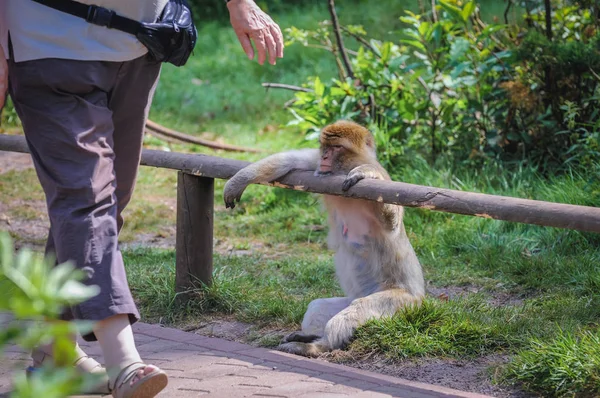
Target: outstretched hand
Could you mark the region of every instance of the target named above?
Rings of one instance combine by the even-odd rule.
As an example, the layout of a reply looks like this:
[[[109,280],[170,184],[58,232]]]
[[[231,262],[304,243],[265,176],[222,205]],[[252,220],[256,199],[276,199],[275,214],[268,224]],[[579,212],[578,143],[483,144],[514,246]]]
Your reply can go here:
[[[261,66],[265,61],[268,55],[270,64],[275,65],[277,58],[282,58],[284,45],[282,33],[278,25],[251,0],[232,0],[227,3],[229,11],[231,24],[243,48],[249,59],[253,60],[255,53],[251,42],[253,41],[258,55],[258,62]]]
[[[8,67],[7,63],[2,46],[0,44],[0,112],[5,104],[5,99],[8,88]]]

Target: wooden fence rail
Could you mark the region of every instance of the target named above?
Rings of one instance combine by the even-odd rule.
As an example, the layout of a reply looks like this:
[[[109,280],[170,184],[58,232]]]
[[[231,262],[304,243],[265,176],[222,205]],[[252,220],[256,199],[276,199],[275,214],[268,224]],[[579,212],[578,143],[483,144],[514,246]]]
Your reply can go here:
[[[600,233],[600,208],[548,202],[438,188],[397,182],[370,180],[360,182],[346,193],[340,189],[345,176],[316,177],[312,172],[296,171],[269,185],[285,188],[330,195],[337,195],[446,212],[523,223]],[[184,291],[196,285],[196,281],[210,284],[212,268],[214,178],[228,179],[249,162],[204,155],[147,150],[143,151],[141,165],[178,170],[178,194],[176,256],[176,280],[178,291]],[[0,134],[0,150],[29,153],[24,137]]]

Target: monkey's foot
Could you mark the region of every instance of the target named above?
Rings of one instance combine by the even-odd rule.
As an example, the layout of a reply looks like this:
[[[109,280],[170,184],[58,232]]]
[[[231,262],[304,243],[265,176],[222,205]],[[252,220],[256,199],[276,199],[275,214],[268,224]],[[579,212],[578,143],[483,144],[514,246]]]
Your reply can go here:
[[[301,331],[296,331],[298,332],[293,332],[282,339],[282,343],[297,342],[306,343],[310,343],[314,342],[320,338],[322,336],[318,336],[313,334],[305,334]]]
[[[317,343],[288,342],[288,343],[281,344],[276,348],[281,351],[298,355],[309,357],[317,357],[328,350],[322,345]]]

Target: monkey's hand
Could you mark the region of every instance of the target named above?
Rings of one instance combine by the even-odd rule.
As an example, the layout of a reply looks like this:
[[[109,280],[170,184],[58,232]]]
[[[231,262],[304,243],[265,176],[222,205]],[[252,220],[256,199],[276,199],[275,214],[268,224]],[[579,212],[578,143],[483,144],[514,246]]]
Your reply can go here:
[[[347,191],[357,183],[361,180],[366,179],[376,179],[383,180],[384,177],[380,170],[372,165],[368,164],[358,166],[351,170],[343,183],[342,188],[343,191]]]
[[[241,178],[235,178],[239,175],[237,175],[228,180],[224,187],[224,200],[226,207],[233,209],[235,206],[235,202],[240,202],[243,193],[248,185],[247,181]]]

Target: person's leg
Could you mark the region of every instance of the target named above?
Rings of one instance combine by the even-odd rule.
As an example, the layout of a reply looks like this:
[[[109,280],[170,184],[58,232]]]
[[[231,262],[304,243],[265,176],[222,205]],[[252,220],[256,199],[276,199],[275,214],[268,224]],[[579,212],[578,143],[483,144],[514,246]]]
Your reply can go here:
[[[45,192],[55,252],[59,264],[71,259],[86,275],[85,284],[100,286],[100,295],[72,308],[74,318],[99,321],[117,314],[128,314],[133,322],[140,318],[130,293],[123,264],[117,249],[117,210],[115,188],[112,111],[108,107],[108,95],[117,77],[120,63],[44,59],[19,63],[10,62],[10,88],[15,107],[20,117],[40,182]],[[93,340],[95,336],[87,336],[87,340]]]
[[[45,192],[54,247],[58,262],[73,261],[86,275],[85,284],[100,286],[100,295],[72,308],[74,318],[99,321],[94,330],[103,336],[100,342],[104,354],[112,352],[120,341],[118,328],[111,327],[111,321],[118,325],[125,315],[128,322],[135,322],[140,318],[128,286],[123,263],[117,244],[118,235],[116,186],[112,110],[108,108],[110,94],[114,87],[123,63],[93,62],[46,59],[10,64],[11,95],[21,119],[38,176]],[[129,326],[124,332],[130,336],[119,349],[123,358],[111,360],[113,364],[139,358],[134,344],[127,344],[134,339]],[[87,340],[96,340],[96,335],[83,336]]]
[[[145,126],[152,100],[159,78],[161,64],[154,61],[150,61],[144,56],[124,63],[120,70],[112,92],[110,93],[108,106],[113,113],[114,135],[113,133],[115,155],[114,166],[116,179],[117,217],[118,229],[121,230],[124,221],[121,214],[131,199],[134,188],[141,156]]]
[[[149,62],[145,56],[131,61],[124,62],[120,68],[113,88],[109,95],[108,107],[113,113],[113,120],[114,132],[113,136],[115,157],[114,166],[116,180],[117,218],[117,226],[119,232],[123,225],[122,212],[130,201],[134,188],[141,155],[145,123],[156,86],[160,70],[160,63]],[[120,315],[116,315],[102,321],[93,329],[102,347],[106,345],[114,348],[110,353],[105,352],[105,363],[108,368],[123,369],[130,364],[142,361],[136,349],[129,318]],[[131,379],[132,383],[143,376],[151,373],[157,369],[150,365],[138,370],[138,376]],[[115,373],[110,371],[111,379],[114,383]],[[121,252],[117,249],[117,255],[121,256]]]

